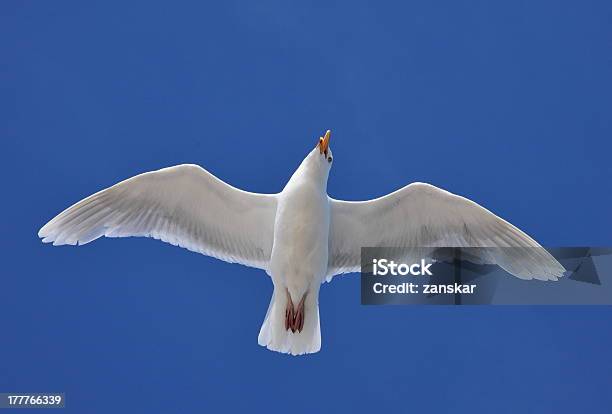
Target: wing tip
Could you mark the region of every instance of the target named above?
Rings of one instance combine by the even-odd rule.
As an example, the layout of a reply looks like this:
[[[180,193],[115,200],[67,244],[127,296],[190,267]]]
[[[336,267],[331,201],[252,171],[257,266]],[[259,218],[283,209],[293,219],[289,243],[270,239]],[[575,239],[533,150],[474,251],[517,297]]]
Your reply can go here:
[[[561,278],[565,277],[568,272],[561,264],[557,262],[553,267],[548,269],[541,273],[544,277],[536,277],[532,275],[532,277],[538,280],[547,281],[551,281],[556,282]]]
[[[44,243],[49,243],[54,242],[55,238],[51,235],[51,231],[49,229],[49,223],[47,223],[47,224],[40,228],[37,234],[37,235],[41,240]]]
[[[38,230],[37,234],[39,238],[45,238],[48,234],[49,223],[47,223]]]

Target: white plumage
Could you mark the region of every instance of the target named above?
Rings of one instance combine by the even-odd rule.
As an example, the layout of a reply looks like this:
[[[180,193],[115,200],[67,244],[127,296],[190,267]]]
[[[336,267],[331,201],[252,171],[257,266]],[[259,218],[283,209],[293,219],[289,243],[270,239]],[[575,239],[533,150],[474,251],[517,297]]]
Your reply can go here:
[[[39,234],[45,243],[51,242],[55,245],[72,245],[88,243],[102,236],[113,237],[146,236],[151,237],[229,262],[236,262],[249,266],[267,270],[273,239],[273,227],[278,196],[245,192],[228,185],[197,165],[180,165],[138,175],[88,197],[65,210],[40,229]]]
[[[298,354],[318,352],[321,343],[318,304],[320,284],[338,274],[360,270],[360,247],[419,247],[422,254],[431,253],[435,247],[491,247],[479,261],[498,264],[514,276],[524,279],[557,280],[566,270],[535,241],[517,228],[472,201],[427,184],[414,183],[381,198],[360,202],[335,200],[327,196],[327,181],[332,162],[329,130],[303,161],[280,194],[256,194],[232,187],[197,165],[181,165],[138,175],[99,192],[71,206],[43,226],[38,233],[45,243],[77,245],[87,243],[102,236],[113,237],[143,236],[151,237],[229,262],[241,264],[265,270],[272,277],[274,292],[258,338],[260,344],[276,351]]]

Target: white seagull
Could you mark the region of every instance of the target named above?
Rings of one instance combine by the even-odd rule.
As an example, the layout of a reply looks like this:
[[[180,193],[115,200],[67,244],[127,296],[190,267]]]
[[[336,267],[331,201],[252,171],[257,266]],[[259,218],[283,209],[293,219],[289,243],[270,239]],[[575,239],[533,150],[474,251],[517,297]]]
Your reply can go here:
[[[302,162],[279,194],[262,194],[247,192],[231,186],[197,165],[180,165],[140,174],[94,194],[66,209],[41,228],[38,234],[45,243],[76,245],[86,244],[102,236],[113,237],[143,236],[157,239],[232,263],[237,263],[265,270],[271,277],[274,287],[272,298],[258,337],[259,344],[272,350],[295,355],[318,352],[321,346],[318,300],[320,284],[336,275],[360,271],[360,247],[402,246],[434,247],[516,247],[512,249],[500,249],[479,261],[498,264],[508,272],[522,279],[556,280],[566,271],[546,250],[522,231],[474,202],[428,184],[413,183],[385,196],[372,200],[355,202],[332,199],[327,193],[327,182],[333,160],[329,129]]]

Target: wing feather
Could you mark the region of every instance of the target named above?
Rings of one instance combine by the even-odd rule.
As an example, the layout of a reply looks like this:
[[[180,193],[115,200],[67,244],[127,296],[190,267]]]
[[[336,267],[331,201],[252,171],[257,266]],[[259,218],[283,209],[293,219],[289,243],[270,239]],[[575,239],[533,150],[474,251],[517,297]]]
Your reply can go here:
[[[425,183],[414,183],[383,197],[369,201],[353,202],[330,199],[331,215],[330,250],[328,268],[328,280],[336,274],[360,271],[360,247],[412,247],[421,254],[432,255],[437,247],[472,247],[487,248],[479,250],[473,260],[479,263],[496,263],[515,276],[524,279],[557,280],[566,271],[555,258],[524,232],[472,201]]]
[[[76,245],[85,244],[103,236],[114,237],[144,236],[157,239],[230,262],[235,262],[267,270],[272,246],[274,220],[276,212],[276,195],[251,193],[232,187],[197,165],[180,165],[138,175],[92,195],[68,208],[43,226],[38,233],[45,243]]]

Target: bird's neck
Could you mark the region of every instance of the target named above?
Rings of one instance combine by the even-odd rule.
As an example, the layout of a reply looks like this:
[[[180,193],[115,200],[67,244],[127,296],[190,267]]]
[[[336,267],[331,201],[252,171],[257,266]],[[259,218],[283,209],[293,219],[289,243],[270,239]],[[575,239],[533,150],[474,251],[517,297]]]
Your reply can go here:
[[[302,162],[289,181],[288,185],[291,184],[298,184],[308,183],[313,184],[322,189],[322,191],[327,191],[327,183],[329,175],[329,168],[324,165],[317,157],[320,156],[317,149],[317,153],[311,152]]]

